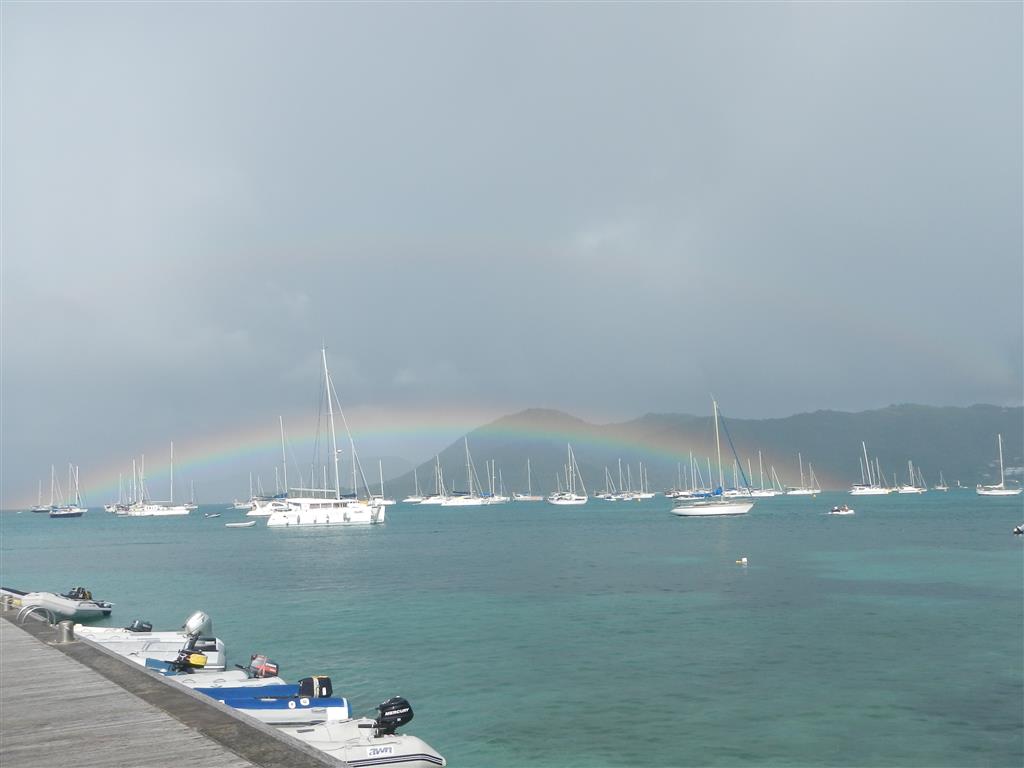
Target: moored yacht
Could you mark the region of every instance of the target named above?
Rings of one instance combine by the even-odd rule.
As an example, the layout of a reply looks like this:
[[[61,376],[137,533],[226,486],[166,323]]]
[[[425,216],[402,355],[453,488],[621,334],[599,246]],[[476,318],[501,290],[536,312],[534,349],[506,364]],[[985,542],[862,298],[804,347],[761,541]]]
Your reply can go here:
[[[274,510],[267,518],[267,526],[274,528],[309,526],[364,525],[384,523],[386,507],[372,501],[364,501],[355,497],[356,479],[358,463],[351,434],[349,434],[353,471],[353,496],[343,498],[340,493],[339,452],[337,445],[335,422],[335,404],[337,397],[327,364],[326,348],[321,350],[332,453],[330,457],[333,465],[334,488],[328,488],[325,480],[324,487],[290,489],[287,498],[277,500],[286,506]],[[339,400],[338,411],[347,427]]]
[[[739,516],[747,513],[754,507],[754,502],[745,498],[735,498],[729,499],[723,498],[724,473],[722,468],[719,429],[719,414],[717,402],[713,400],[713,408],[716,448],[719,472],[719,485],[708,497],[682,500],[673,507],[671,511],[676,516],[687,517]]]
[[[588,495],[571,446],[568,444],[568,463],[565,467],[565,474],[566,486],[565,490],[559,490],[547,496],[547,502],[553,505],[567,506],[572,505],[585,505],[588,500]]]
[[[1022,490],[1020,487],[1012,488],[1006,488],[1005,481],[1001,435],[997,435],[1000,476],[1000,482],[996,485],[983,485],[979,484],[976,489],[977,495],[992,496],[1015,496],[1021,494]]]

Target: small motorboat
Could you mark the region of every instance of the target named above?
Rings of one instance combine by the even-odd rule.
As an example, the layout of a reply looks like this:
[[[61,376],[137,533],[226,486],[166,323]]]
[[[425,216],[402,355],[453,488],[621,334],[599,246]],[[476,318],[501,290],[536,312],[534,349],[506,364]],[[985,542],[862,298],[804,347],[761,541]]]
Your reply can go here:
[[[226,688],[245,688],[283,686],[287,685],[286,681],[278,675],[278,665],[270,661],[266,656],[253,654],[247,668],[237,664],[235,670],[211,671],[204,668],[200,670],[188,663],[158,661],[153,659],[146,660],[146,666],[160,673],[173,681],[186,687],[211,689]]]
[[[75,587],[66,593],[36,592],[26,592],[12,588],[0,587],[0,595],[9,597],[14,607],[36,606],[49,611],[58,619],[69,619],[77,621],[87,621],[101,619],[110,615],[114,604],[106,601],[94,599],[91,592],[83,587]]]
[[[855,510],[850,508],[847,504],[837,506],[833,506],[829,514],[832,515],[851,515],[855,514]]]
[[[1024,523],[1019,524],[1021,525],[1016,526],[1013,530],[1014,535],[1020,535],[1024,534]]]
[[[221,513],[204,513],[204,518],[210,519],[215,518],[219,518],[221,515]]]
[[[151,623],[137,620],[125,628],[105,627],[87,627],[76,623],[74,630],[76,636],[95,642],[145,667],[148,659],[166,662],[179,662],[183,650],[204,656],[204,669],[222,671],[226,665],[226,647],[222,640],[212,636],[212,620],[205,612],[195,611],[186,621],[179,631],[153,631]]]
[[[230,528],[250,528],[256,526],[256,520],[252,520],[244,522],[237,522],[225,523],[225,527]]]
[[[371,766],[400,763],[404,768],[432,768],[446,765],[446,759],[423,740],[415,736],[396,733],[397,728],[409,722],[413,716],[412,708],[404,698],[394,697],[379,705],[377,718],[364,717],[297,728],[285,727],[281,731],[352,766]]]
[[[347,700],[333,696],[330,678],[318,676],[301,679],[297,685],[273,685],[254,688],[244,687],[195,688],[195,690],[268,724],[277,725],[306,725],[347,720],[351,717]]]

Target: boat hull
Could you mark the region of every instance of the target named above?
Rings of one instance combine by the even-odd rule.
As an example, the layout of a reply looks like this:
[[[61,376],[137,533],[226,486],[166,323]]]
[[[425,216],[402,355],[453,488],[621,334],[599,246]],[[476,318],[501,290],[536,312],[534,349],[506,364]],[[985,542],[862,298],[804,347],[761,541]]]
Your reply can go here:
[[[419,737],[405,734],[377,735],[373,720],[365,717],[338,723],[329,723],[303,728],[283,728],[282,732],[299,740],[342,761],[345,765],[362,768],[370,768],[374,766],[398,765],[404,768],[433,768],[446,765],[446,759]]]
[[[317,698],[305,697],[285,698],[267,697],[253,698],[260,695],[258,689],[253,689],[253,693],[246,697],[222,696],[223,692],[202,692],[220,702],[267,724],[292,726],[339,722],[351,718],[347,700],[340,698]]]
[[[287,511],[276,511],[267,518],[267,528],[322,526],[367,525],[383,523],[386,515],[385,507],[356,503],[351,503],[328,507],[329,502],[315,502],[291,505]]]
[[[1021,494],[1022,489],[1016,488],[980,487],[976,489],[976,495],[987,496],[1016,496]]]
[[[726,502],[697,502],[678,506],[671,509],[672,514],[682,517],[708,517],[737,516],[746,514],[753,508],[753,502],[743,501],[730,501]]]

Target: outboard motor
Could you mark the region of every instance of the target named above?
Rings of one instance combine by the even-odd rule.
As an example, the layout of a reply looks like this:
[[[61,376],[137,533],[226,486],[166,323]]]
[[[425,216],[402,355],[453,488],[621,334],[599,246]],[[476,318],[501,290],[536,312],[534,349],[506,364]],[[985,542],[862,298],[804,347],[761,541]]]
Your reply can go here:
[[[127,631],[134,632],[152,632],[152,624],[148,622],[137,619],[135,619],[129,626],[125,628]]]
[[[379,716],[375,719],[378,736],[395,734],[395,730],[413,719],[413,711],[408,701],[401,697],[395,696],[378,705]]]
[[[279,665],[269,660],[266,655],[254,654],[251,657],[250,664],[246,670],[250,678],[263,678],[274,677],[279,674]]]
[[[332,686],[330,678],[326,676],[313,676],[298,680],[298,693],[300,697],[323,698],[328,698],[332,696]]]
[[[182,628],[189,635],[213,635],[213,630],[212,620],[204,611],[197,611],[188,617]]]

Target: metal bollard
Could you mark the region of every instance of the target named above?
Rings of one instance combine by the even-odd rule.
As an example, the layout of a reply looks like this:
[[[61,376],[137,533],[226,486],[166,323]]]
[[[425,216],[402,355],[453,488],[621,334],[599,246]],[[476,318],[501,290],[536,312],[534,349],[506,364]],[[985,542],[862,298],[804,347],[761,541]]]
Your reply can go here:
[[[74,642],[75,638],[74,631],[74,623],[69,620],[64,620],[57,623],[58,633],[58,643],[67,643]]]

